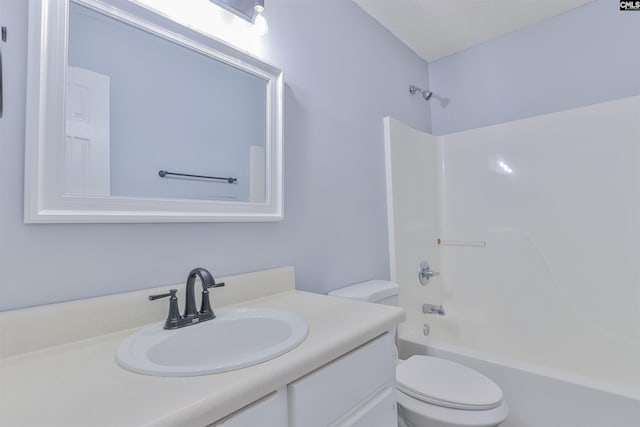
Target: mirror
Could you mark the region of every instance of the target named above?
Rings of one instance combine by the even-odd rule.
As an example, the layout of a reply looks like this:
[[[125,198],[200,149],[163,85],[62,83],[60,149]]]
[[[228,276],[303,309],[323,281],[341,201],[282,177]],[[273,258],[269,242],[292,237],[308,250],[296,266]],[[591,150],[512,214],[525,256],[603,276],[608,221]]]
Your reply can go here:
[[[25,184],[25,222],[181,222],[204,221],[276,221],[282,219],[282,104],[283,76],[280,70],[228,45],[182,26],[127,0],[30,0],[30,39],[27,144]]]
[[[265,201],[266,80],[255,75],[72,2],[69,11],[68,56],[63,194],[170,198],[212,200]]]

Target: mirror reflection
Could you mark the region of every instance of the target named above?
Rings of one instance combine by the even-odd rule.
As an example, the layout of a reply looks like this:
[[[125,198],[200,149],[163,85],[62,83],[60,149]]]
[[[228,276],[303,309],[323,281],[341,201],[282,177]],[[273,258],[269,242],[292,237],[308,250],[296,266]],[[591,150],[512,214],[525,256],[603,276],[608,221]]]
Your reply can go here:
[[[70,195],[110,196],[263,202],[266,194],[267,80],[193,50],[80,5],[71,3],[69,13],[68,59],[66,101],[66,134],[64,154],[64,193]]]

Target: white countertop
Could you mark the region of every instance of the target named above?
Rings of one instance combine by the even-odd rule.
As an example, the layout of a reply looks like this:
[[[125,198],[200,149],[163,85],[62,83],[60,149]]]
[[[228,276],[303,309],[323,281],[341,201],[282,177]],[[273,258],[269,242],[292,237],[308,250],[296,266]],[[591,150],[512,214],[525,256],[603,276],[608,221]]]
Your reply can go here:
[[[393,328],[404,319],[404,311],[399,308],[360,302],[298,291],[287,291],[237,305],[265,307],[286,310],[303,317],[309,324],[309,334],[303,343],[286,354],[266,362],[239,370],[197,377],[158,377],[135,374],[120,367],[115,360],[115,354],[121,340],[136,330],[131,329],[7,358],[0,361],[0,426],[59,427],[190,426],[206,426],[249,404]]]

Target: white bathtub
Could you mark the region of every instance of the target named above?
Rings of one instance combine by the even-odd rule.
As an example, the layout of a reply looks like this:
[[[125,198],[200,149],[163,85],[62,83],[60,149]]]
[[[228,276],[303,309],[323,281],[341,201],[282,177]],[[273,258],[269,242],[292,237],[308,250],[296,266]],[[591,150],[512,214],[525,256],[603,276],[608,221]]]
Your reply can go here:
[[[538,367],[530,367],[518,362],[504,359],[500,360],[471,350],[446,344],[424,344],[401,336],[399,343],[399,356],[404,359],[413,354],[423,354],[452,360],[473,368],[489,377],[500,386],[508,403],[510,411],[509,417],[500,427],[640,427],[640,399],[624,395],[599,387],[584,384],[567,374]]]

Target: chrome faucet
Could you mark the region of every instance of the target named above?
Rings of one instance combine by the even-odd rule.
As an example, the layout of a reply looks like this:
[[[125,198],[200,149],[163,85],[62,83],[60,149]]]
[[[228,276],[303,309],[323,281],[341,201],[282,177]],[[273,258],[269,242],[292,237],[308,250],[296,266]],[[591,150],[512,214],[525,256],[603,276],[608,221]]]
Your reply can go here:
[[[149,300],[153,300],[168,297],[170,302],[168,316],[165,322],[164,329],[176,329],[195,324],[215,318],[215,315],[212,309],[209,296],[209,288],[224,287],[224,283],[216,283],[213,277],[209,271],[203,268],[195,268],[188,275],[186,286],[186,297],[184,315],[180,314],[176,293],[177,289],[171,289],[169,293],[149,296]],[[196,277],[199,277],[203,288],[201,306],[199,312],[196,308],[195,291],[195,283]]]
[[[418,276],[419,282],[422,286],[426,286],[429,282],[431,278],[435,277],[440,275],[440,273],[432,270],[429,264],[425,259],[419,263]]]
[[[444,309],[442,305],[424,304],[423,305],[423,313],[428,314],[437,314],[441,316],[443,316],[446,314]]]

